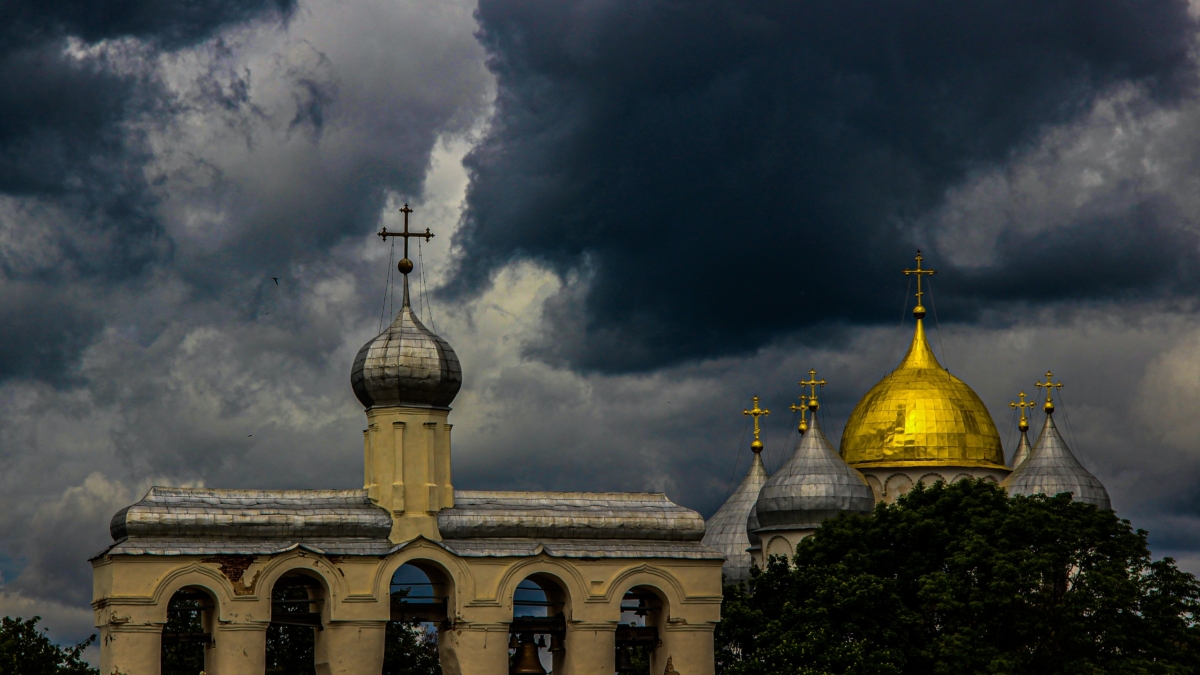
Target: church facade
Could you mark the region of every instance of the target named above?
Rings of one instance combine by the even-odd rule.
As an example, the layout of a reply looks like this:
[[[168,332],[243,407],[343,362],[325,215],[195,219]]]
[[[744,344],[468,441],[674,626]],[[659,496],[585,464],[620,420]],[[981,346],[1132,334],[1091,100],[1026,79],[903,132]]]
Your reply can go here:
[[[180,640],[203,642],[206,675],[263,675],[267,667],[266,636],[273,626],[312,627],[317,675],[379,675],[383,666],[386,628],[391,619],[435,623],[440,661],[444,675],[535,675],[548,669],[566,675],[614,675],[619,659],[636,646],[649,652],[650,668],[656,674],[713,675],[713,630],[720,617],[723,554],[702,544],[706,526],[700,515],[655,493],[456,491],[452,478],[450,406],[461,385],[461,368],[452,347],[421,323],[409,303],[407,242],[409,234],[405,206],[405,232],[380,235],[404,237],[402,308],[389,327],[362,347],[352,367],[351,387],[365,409],[364,486],[361,490],[236,490],[158,487],[113,517],[110,530],[115,543],[91,560],[94,571],[94,609],[104,675],[160,675],[163,646]],[[392,592],[404,570],[429,580],[404,589],[423,588],[420,599]],[[186,634],[163,630],[179,610],[200,617]],[[523,589],[536,593],[537,601],[518,600]]]

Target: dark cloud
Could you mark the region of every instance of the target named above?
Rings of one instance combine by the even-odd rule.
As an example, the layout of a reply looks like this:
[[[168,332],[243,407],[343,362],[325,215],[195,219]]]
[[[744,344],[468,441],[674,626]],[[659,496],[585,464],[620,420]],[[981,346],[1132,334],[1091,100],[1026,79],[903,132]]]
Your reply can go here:
[[[157,203],[145,170],[152,155],[146,141],[147,125],[159,124],[170,115],[175,104],[154,70],[154,58],[159,52],[191,46],[232,25],[260,19],[286,20],[295,6],[289,1],[240,0],[211,3],[171,2],[4,2],[0,9],[0,195],[25,202],[0,216],[0,232],[32,227],[45,228],[48,234],[36,243],[44,251],[0,264],[7,299],[0,309],[13,329],[0,344],[0,378],[36,376],[59,382],[102,325],[92,308],[67,302],[60,288],[77,279],[100,284],[119,283],[140,277],[150,265],[168,259],[174,249],[155,211]],[[55,218],[19,220],[13,210],[52,210]],[[43,301],[20,300],[30,294],[30,284]],[[45,264],[28,265],[29,257],[44,256]]]
[[[482,0],[477,16],[499,88],[492,128],[466,161],[472,177],[453,293],[476,292],[500,266],[520,257],[540,261],[581,284],[550,305],[554,333],[532,348],[545,360],[598,370],[644,369],[682,360],[747,350],[817,320],[894,321],[898,270],[922,239],[914,225],[972,172],[1003,164],[1035,144],[1048,128],[1080,119],[1100,97],[1132,82],[1150,101],[1169,106],[1189,94],[1193,83],[1192,41],[1197,28],[1184,2],[992,2],[959,4],[931,1],[823,3],[813,2],[544,2]],[[1188,260],[1137,278],[1140,285],[1193,284],[1194,247],[1181,246],[1169,223],[1147,217],[1150,236],[1129,240],[1131,222],[1081,223],[1076,230],[1013,244],[995,265],[962,276],[959,303],[965,307],[1032,246],[1043,269],[1071,258],[1086,281],[1099,277],[1085,254],[1122,266],[1157,252]],[[1126,276],[1108,276],[1106,284],[1075,283],[1069,293],[1090,296],[1129,286]],[[1004,299],[1043,299],[1046,284],[1015,285]]]

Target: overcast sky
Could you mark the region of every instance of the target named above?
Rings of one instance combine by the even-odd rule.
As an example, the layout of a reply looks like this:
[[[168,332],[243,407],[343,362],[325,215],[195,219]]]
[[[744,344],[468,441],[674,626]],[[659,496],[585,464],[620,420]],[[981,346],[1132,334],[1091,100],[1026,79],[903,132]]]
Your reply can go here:
[[[399,226],[397,208],[411,202],[414,225],[437,235],[420,249],[413,281],[419,312],[461,355],[465,383],[453,409],[457,488],[657,490],[709,516],[749,463],[744,407],[762,396],[769,469],[780,465],[796,440],[789,407],[810,367],[824,377],[824,427],[834,440],[854,403],[898,361],[912,334],[905,269],[919,246],[934,269],[929,334],[942,362],[983,396],[1011,453],[1017,437],[1010,402],[1050,368],[1062,382],[1061,425],[1080,460],[1106,484],[1118,513],[1149,531],[1154,551],[1200,573],[1200,111],[1196,10],[1177,0],[874,1],[471,0],[226,0],[210,3],[114,2],[6,3],[0,13],[0,613],[44,616],[56,639],[79,640],[92,631],[90,556],[109,544],[108,519],[154,484],[273,488],[360,488],[363,414],[348,385],[352,357],[396,309],[385,294],[392,250],[373,233]]]

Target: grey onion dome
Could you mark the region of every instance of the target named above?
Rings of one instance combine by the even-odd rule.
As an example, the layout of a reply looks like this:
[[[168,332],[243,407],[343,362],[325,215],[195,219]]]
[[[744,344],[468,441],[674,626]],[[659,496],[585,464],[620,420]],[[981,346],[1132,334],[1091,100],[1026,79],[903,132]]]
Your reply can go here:
[[[739,583],[749,578],[752,561],[748,550],[751,545],[747,528],[747,518],[752,513],[760,489],[767,480],[768,476],[759,453],[755,452],[748,472],[735,490],[720,508],[705,524],[705,534],[702,540],[704,545],[722,552],[727,559],[722,568],[726,583]]]
[[[447,408],[456,396],[462,384],[461,368],[457,355],[447,342],[423,325],[410,306],[407,275],[404,275],[402,307],[392,323],[381,333],[367,342],[359,351],[352,367],[351,382],[355,395],[365,407],[404,406]]]
[[[1021,438],[1012,458],[1009,466],[1014,469],[1018,467],[1027,459],[1031,449],[1030,444],[1028,440],[1027,431],[1021,431]]]
[[[1071,493],[1074,500],[1095,505],[1102,510],[1112,510],[1108,493],[1100,481],[1083,467],[1070,450],[1055,426],[1052,415],[1047,415],[1041,434],[1028,456],[1001,484],[1012,495],[1022,495]]]
[[[843,513],[870,514],[875,504],[873,492],[861,474],[849,465],[832,449],[814,416],[809,429],[800,439],[791,458],[762,487],[755,508],[760,533],[775,530],[792,530],[818,527],[823,521]]]

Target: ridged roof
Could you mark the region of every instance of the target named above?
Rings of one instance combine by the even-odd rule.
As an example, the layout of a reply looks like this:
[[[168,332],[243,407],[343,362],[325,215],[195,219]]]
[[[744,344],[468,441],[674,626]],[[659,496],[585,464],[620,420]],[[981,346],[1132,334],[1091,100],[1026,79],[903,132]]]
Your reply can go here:
[[[683,541],[699,542],[704,535],[704,522],[699,513],[671,502],[663,493],[622,493],[484,491],[455,491],[455,506],[438,512],[438,529],[444,539],[498,538],[559,539],[605,539]]]
[[[381,333],[360,348],[352,367],[351,382],[355,395],[366,408],[382,406],[448,407],[457,395],[462,383],[461,367],[457,355],[447,342],[423,325],[410,306],[407,275],[404,275],[402,307],[392,323]]]
[[[1054,424],[1052,415],[1047,415],[1042,432],[1027,458],[1001,484],[1012,495],[1019,495],[1072,493],[1073,500],[1092,504],[1103,510],[1112,510],[1108,493],[1100,481],[1083,467],[1070,450]]]
[[[752,512],[760,490],[769,477],[758,453],[754,453],[750,468],[741,482],[721,507],[705,524],[705,533],[702,541],[704,545],[722,552],[727,557],[723,569],[726,583],[737,583],[748,579],[752,562],[750,554],[746,552],[751,544],[747,528],[747,520]]]
[[[140,501],[117,512],[110,521],[110,532],[116,543],[105,552],[109,554],[153,554],[162,555],[237,554],[252,555],[278,553],[298,546],[332,554],[382,554],[390,549],[391,515],[371,502],[365,490],[265,490],[153,487]]]
[[[774,530],[792,530],[818,527],[823,521],[842,513],[871,513],[875,504],[873,492],[861,474],[845,462],[830,446],[819,425],[818,417],[814,415],[808,431],[802,435],[791,458],[762,486],[754,511],[759,523],[758,534]]]

